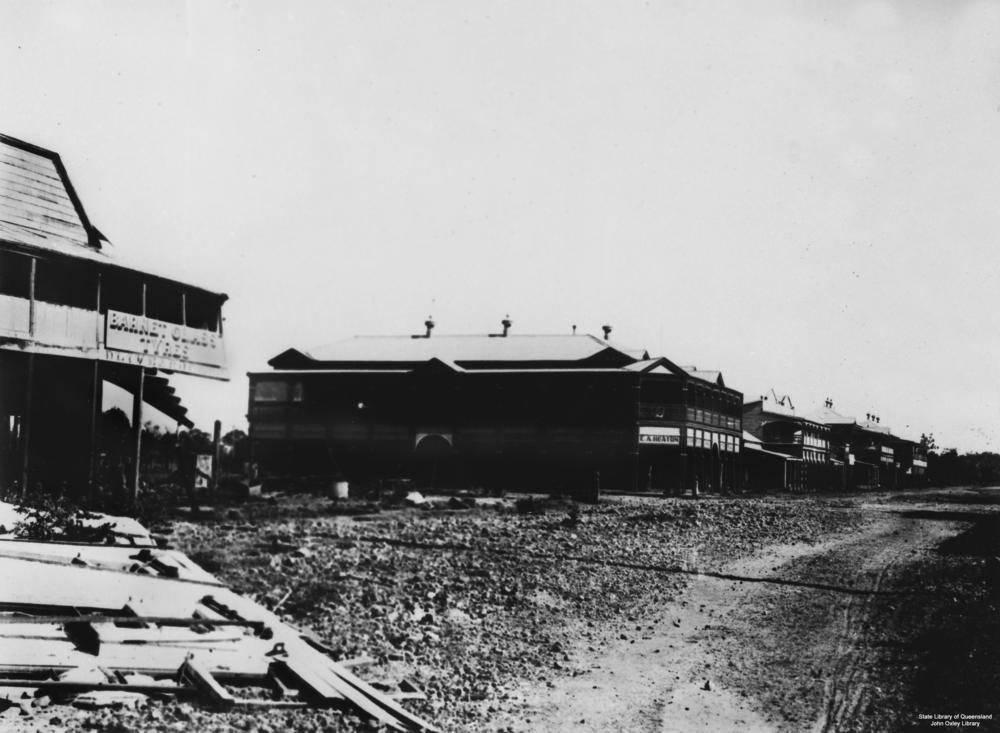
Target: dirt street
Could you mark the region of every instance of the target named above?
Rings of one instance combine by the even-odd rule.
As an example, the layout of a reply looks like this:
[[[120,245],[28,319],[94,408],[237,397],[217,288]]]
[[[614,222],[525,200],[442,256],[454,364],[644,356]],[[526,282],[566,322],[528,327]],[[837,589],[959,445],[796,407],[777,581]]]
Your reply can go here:
[[[1000,548],[995,530],[1000,490],[952,490],[856,501],[872,521],[863,529],[819,542],[772,545],[754,555],[733,560],[716,573],[696,575],[681,597],[650,614],[650,618],[594,656],[582,645],[576,652],[590,661],[585,672],[541,686],[527,686],[513,730],[690,732],[695,731],[864,731],[958,729],[1000,730],[1000,692],[998,688],[997,590]]]

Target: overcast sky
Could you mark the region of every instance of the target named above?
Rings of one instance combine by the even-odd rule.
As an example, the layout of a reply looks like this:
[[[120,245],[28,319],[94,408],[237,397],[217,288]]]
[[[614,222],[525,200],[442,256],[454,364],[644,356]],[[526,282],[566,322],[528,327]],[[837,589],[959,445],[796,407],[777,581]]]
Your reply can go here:
[[[306,348],[361,333],[414,333],[432,313],[441,334],[494,332],[509,312],[515,333],[599,332],[603,322],[614,325],[613,339],[688,364],[723,370],[727,384],[754,398],[773,387],[808,412],[830,396],[838,411],[862,418],[871,411],[905,437],[932,431],[943,446],[1000,451],[1000,254],[1000,2],[537,2],[371,2],[108,2],[0,0],[0,131],[60,152],[91,219],[116,246],[149,269],[230,294],[225,314],[232,383],[174,378],[199,427],[245,425],[246,374],[289,346]]]

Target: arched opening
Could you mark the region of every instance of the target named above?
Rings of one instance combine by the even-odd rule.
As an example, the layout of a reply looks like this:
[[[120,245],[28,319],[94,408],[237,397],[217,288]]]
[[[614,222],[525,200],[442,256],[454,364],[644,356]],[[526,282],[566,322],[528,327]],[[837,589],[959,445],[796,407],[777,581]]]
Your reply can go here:
[[[455,467],[455,456],[453,447],[448,437],[440,434],[426,434],[419,438],[414,450],[414,473],[413,478],[417,486],[424,488],[433,488],[450,486],[454,479]]]

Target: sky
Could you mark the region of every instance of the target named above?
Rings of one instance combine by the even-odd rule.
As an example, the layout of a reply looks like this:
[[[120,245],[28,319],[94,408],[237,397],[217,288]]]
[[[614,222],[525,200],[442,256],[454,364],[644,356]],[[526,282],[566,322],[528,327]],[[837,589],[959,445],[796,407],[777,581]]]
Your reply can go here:
[[[1000,257],[994,249],[1000,216],[1000,2],[804,2],[377,1],[315,2],[0,0],[0,131],[60,153],[89,216],[119,251],[155,272],[227,293],[225,331],[232,381],[172,377],[198,427],[245,427],[248,371],[265,370],[267,360],[290,346],[306,349],[360,333],[417,333],[432,314],[439,333],[487,333],[508,313],[515,333],[593,332],[611,323],[612,340],[703,369],[721,369],[727,384],[753,399],[773,388],[806,413],[831,398],[837,411],[860,418],[871,412],[905,438],[932,432],[942,447],[1000,451]]]

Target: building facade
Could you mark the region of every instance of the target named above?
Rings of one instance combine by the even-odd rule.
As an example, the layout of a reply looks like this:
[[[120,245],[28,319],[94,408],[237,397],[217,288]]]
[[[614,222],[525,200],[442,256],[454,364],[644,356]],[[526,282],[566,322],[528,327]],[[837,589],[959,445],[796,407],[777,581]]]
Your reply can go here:
[[[824,405],[810,414],[809,418],[828,426],[830,430],[831,455],[843,464],[842,488],[849,490],[893,489],[902,485],[900,465],[896,458],[896,448],[900,439],[893,435],[888,427],[881,424],[881,418],[869,414],[862,422],[851,416],[843,415],[834,410],[832,400],[827,400]]]
[[[430,321],[425,335],[353,338],[308,353],[292,349],[270,360],[271,371],[249,373],[249,419],[253,458],[265,475],[342,475],[353,481],[409,476],[424,485],[557,490],[582,496],[592,496],[597,488],[678,493],[695,487],[719,490],[735,488],[739,479],[740,393],[726,387],[720,374],[711,380],[644,352],[629,351],[593,335],[510,335],[507,321],[502,335],[432,336]]]
[[[99,464],[100,424],[104,384],[114,384],[133,395],[132,426],[134,435],[124,457],[111,457],[125,462],[133,490],[137,484],[142,404],[150,405],[181,424],[190,425],[185,409],[163,374],[182,373],[227,380],[221,309],[226,296],[126,265],[90,221],[57,153],[12,138],[0,135],[0,486],[25,490],[56,486],[80,494],[92,491],[102,469]]]
[[[791,399],[787,395],[779,397],[772,389],[770,394],[762,395],[760,399],[745,403],[743,407],[743,428],[760,441],[763,449],[792,458],[788,462],[783,489],[794,491],[808,491],[823,490],[837,487],[837,470],[831,462],[830,449],[830,428],[825,424],[798,414]]]

